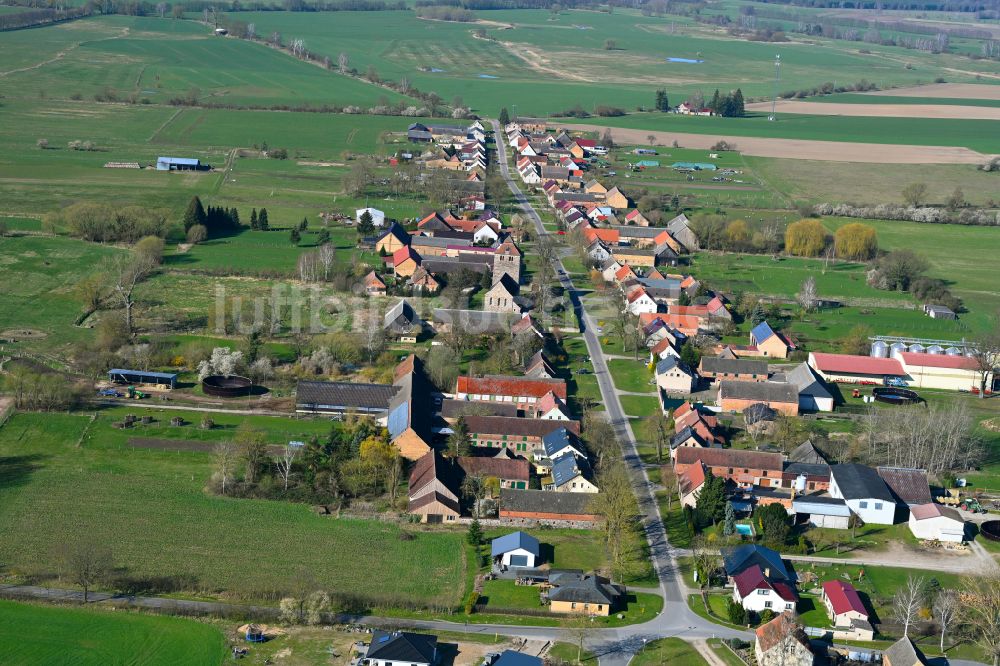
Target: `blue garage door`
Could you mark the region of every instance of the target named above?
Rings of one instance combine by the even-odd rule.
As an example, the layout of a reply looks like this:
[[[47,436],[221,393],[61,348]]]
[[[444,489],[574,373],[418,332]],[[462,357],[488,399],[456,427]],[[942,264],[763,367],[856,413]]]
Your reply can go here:
[[[528,567],[528,560],[527,556],[523,555],[512,555],[510,558],[510,566],[515,567]]]

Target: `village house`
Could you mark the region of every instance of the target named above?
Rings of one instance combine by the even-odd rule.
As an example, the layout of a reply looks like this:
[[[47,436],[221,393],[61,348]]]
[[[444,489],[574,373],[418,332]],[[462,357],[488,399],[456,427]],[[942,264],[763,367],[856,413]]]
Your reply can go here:
[[[696,507],[698,497],[706,480],[705,467],[700,461],[696,461],[696,463],[689,466],[685,469],[683,473],[677,475],[678,497],[679,495],[681,505],[692,508]]]
[[[830,496],[844,500],[853,513],[857,514],[866,524],[893,525],[896,507],[895,501],[887,485],[874,469],[860,464],[848,463],[831,466]]]
[[[771,379],[776,382],[786,382],[794,385],[798,389],[799,410],[803,412],[832,412],[834,408],[834,397],[806,363],[801,363],[790,371],[782,373],[775,373]]]
[[[535,413],[536,418],[547,420],[557,420],[566,421],[571,420],[569,414],[569,410],[565,402],[560,399],[555,393],[550,391],[543,396],[536,406]]]
[[[409,278],[407,285],[412,289],[414,293],[431,295],[437,293],[441,287],[441,283],[423,267],[418,267]]]
[[[822,598],[834,627],[840,627],[851,628],[855,622],[869,622],[869,614],[862,601],[857,591],[851,583],[838,579],[822,582]]]
[[[575,434],[579,434],[579,422],[503,416],[490,416],[470,415],[465,417],[465,421],[473,447],[507,448],[521,455],[544,456],[543,439],[551,433],[561,430],[566,430]],[[499,403],[506,406],[510,403]]]
[[[421,266],[421,258],[419,254],[409,246],[404,246],[392,254],[392,263],[394,275],[398,277],[410,277]]]
[[[542,450],[534,452],[536,460],[545,460],[552,461],[565,455],[572,455],[582,459],[587,459],[582,452],[572,431],[563,426],[543,436],[541,440]]]
[[[632,207],[632,201],[617,187],[613,187],[604,194],[604,200],[608,205],[617,210],[624,210]]]
[[[432,635],[397,631],[391,632],[376,630],[372,635],[371,642],[367,648],[364,660],[370,666],[435,666],[438,661],[437,638]]]
[[[927,662],[926,658],[917,646],[908,637],[903,637],[882,652],[882,662],[883,666],[927,666]]]
[[[545,351],[539,350],[525,363],[525,376],[531,378],[538,378],[551,379],[556,377],[556,372],[544,352]]]
[[[592,480],[593,472],[587,460],[572,453],[566,453],[552,460],[551,477],[551,483],[547,484],[543,483],[543,490],[552,490],[556,492],[587,493],[598,493],[598,488]]]
[[[739,486],[747,488],[755,486],[779,488],[782,484],[783,461],[781,454],[761,451],[715,448],[694,448],[685,447],[676,449],[674,456],[674,470],[679,475],[691,465],[701,463],[710,469],[714,476],[727,479]]]
[[[547,392],[551,391],[562,400],[566,399],[566,382],[561,379],[531,379],[520,377],[494,375],[481,377],[463,376],[458,377],[456,383],[455,398],[460,400],[481,401],[495,401],[513,403],[520,409],[530,410]]]
[[[397,223],[393,222],[386,231],[381,234],[377,239],[375,243],[375,251],[383,255],[392,255],[398,250],[410,244],[410,235]]]
[[[796,621],[793,608],[781,613],[771,621],[757,628],[755,632],[754,652],[757,666],[813,666],[815,658],[810,646],[809,640],[800,624]]]
[[[721,549],[724,570],[728,581],[733,587],[733,599],[747,610],[759,613],[768,609],[778,613],[785,610],[794,610],[798,599],[794,586],[794,579],[777,552],[768,548],[751,544],[734,547],[728,547]]]
[[[362,280],[363,287],[367,295],[372,296],[385,296],[387,292],[387,288],[385,283],[377,274],[374,270],[366,275]]]
[[[626,302],[625,309],[631,314],[637,316],[643,314],[656,313],[660,305],[647,293],[647,290],[640,286],[629,293],[626,297]]]
[[[595,574],[585,574],[574,572],[561,572],[549,576],[549,583],[552,587],[547,594],[551,612],[555,613],[578,614],[592,616],[608,616],[622,604],[625,594],[622,588]]]
[[[659,389],[668,393],[688,395],[693,391],[697,381],[695,373],[676,357],[668,356],[656,363],[655,370],[656,384]]]
[[[794,348],[784,336],[778,332],[774,331],[766,321],[762,321],[750,331],[750,343],[755,349],[756,355],[773,358],[786,359],[789,351]]]

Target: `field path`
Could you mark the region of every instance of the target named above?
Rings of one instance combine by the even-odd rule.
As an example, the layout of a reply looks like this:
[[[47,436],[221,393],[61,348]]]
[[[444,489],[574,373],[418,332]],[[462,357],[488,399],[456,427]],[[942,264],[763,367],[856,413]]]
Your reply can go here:
[[[11,70],[4,71],[0,71],[0,77],[5,77],[9,75],[35,70],[59,60],[78,48],[85,43],[94,43],[122,38],[127,36],[130,31],[130,27],[123,27],[121,33],[104,38],[75,42],[61,51],[56,52],[51,58],[29,66]]]
[[[975,120],[1000,120],[1000,107],[988,107],[924,104],[871,104],[829,103],[792,100],[784,100],[776,102],[775,109],[780,113],[803,114],[822,116],[849,116],[872,117],[917,118]],[[759,102],[746,105],[748,111],[771,112],[771,102]]]
[[[735,145],[738,151],[745,155],[764,157],[826,161],[892,164],[980,164],[986,161],[986,155],[964,147],[928,146],[827,141],[670,132],[600,126],[587,124],[560,124],[564,128],[599,133],[610,128],[614,140],[619,143],[639,145],[649,144],[647,137],[653,135],[655,144],[670,145],[676,139],[681,147],[709,150],[721,139]]]

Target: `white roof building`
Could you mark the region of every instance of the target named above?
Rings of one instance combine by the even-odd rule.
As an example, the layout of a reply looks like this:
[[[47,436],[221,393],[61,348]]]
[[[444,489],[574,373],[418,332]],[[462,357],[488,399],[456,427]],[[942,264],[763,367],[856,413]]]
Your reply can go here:
[[[367,211],[371,216],[374,226],[378,228],[384,226],[385,222],[385,214],[383,211],[373,208],[368,207],[368,208],[357,209],[356,212],[355,222],[360,224],[360,220],[363,214]]]

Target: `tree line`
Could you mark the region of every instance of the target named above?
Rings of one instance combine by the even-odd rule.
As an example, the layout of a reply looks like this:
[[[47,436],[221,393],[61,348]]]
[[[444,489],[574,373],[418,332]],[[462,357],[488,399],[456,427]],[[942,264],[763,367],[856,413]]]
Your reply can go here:
[[[64,21],[73,20],[92,15],[93,11],[92,7],[88,4],[83,6],[60,9],[33,9],[17,12],[0,14],[0,31],[5,31],[52,24]]]

